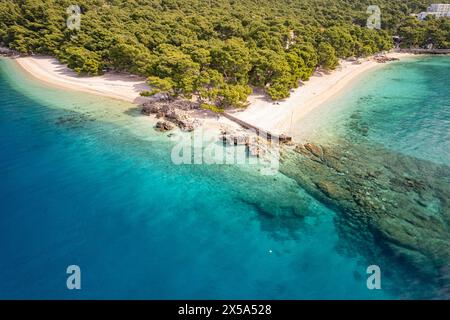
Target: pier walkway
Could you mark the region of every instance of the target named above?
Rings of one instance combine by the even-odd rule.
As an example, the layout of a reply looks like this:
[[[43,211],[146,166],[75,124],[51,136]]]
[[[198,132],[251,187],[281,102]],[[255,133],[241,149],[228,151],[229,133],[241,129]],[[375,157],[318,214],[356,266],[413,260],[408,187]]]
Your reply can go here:
[[[246,122],[226,112],[221,114],[228,119],[238,124],[244,128],[247,129],[253,130],[258,136],[262,136],[266,138],[268,141],[277,140],[281,143],[287,143],[292,141],[292,137],[284,135],[285,134],[277,135],[257,127]]]

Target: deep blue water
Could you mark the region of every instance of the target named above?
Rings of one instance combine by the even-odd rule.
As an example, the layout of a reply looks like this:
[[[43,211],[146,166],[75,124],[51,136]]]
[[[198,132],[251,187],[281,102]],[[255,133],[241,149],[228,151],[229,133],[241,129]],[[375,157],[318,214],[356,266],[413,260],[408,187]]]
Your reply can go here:
[[[184,299],[210,298],[287,299],[336,298],[369,299],[402,297],[406,293],[367,290],[365,267],[375,262],[364,260],[362,252],[353,252],[351,257],[342,254],[338,247],[344,245],[336,231],[333,219],[337,214],[312,198],[293,181],[282,175],[262,176],[255,167],[223,165],[173,165],[170,156],[174,141],[153,130],[151,119],[138,117],[133,105],[89,95],[49,88],[27,77],[12,61],[0,59],[0,298],[50,298],[73,299],[85,298]],[[300,129],[310,130],[308,123],[316,127],[318,137],[329,140],[344,135],[363,135],[369,141],[380,143],[392,150],[438,163],[449,164],[450,118],[449,81],[450,61],[448,57],[427,57],[387,65],[361,78],[345,92],[303,120]],[[69,291],[66,287],[66,267],[73,264],[81,266],[82,290]],[[383,287],[401,287],[386,276],[382,278]]]
[[[195,165],[175,166],[169,157],[174,142],[152,130],[148,119],[136,118],[132,113],[117,111],[117,101],[47,88],[27,78],[8,60],[0,60],[0,298],[53,298],[68,299],[93,298],[176,299],[225,298],[310,299],[350,298],[358,299],[397,298],[388,292],[366,289],[366,268],[370,263],[357,253],[352,258],[342,254],[336,249],[339,239],[333,220],[336,213],[310,197],[291,180],[281,175],[263,176],[254,168],[225,165],[219,166]],[[66,267],[73,264],[80,265],[82,289],[70,291],[66,287]]]

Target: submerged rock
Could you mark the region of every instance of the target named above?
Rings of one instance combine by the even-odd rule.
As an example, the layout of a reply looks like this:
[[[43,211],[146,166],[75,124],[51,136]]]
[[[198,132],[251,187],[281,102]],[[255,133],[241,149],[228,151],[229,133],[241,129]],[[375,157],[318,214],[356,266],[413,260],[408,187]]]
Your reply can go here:
[[[73,112],[73,113],[63,116],[58,117],[56,121],[55,120],[55,124],[59,125],[63,125],[72,128],[76,128],[80,127],[85,123],[89,121],[95,121],[95,118],[93,117],[88,113],[85,114],[81,113]]]
[[[201,121],[200,121],[197,119],[185,119],[187,120],[178,121],[177,123],[181,130],[183,131],[190,132],[201,126]]]
[[[323,154],[322,148],[318,145],[316,145],[312,143],[306,143],[304,146],[306,150],[307,150],[316,157],[322,160]]]
[[[379,264],[392,266],[392,272],[398,271],[398,277],[406,281],[408,274],[404,270],[415,270],[409,274],[419,275],[419,281],[415,276],[413,280],[430,287],[430,297],[443,288],[450,289],[450,277],[440,271],[450,263],[450,182],[449,167],[395,153],[377,145],[359,144],[352,144],[342,141],[337,145],[327,146],[310,143],[284,149],[280,171],[298,182],[301,186],[317,198],[341,212],[337,218],[338,228],[343,239],[356,250],[365,254],[372,261],[383,256],[387,259]]]

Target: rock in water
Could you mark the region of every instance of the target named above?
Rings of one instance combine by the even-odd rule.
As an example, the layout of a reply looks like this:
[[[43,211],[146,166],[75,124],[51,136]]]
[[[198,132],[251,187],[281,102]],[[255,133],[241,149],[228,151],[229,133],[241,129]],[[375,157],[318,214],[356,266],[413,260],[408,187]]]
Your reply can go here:
[[[143,104],[142,108],[141,113],[145,115],[150,115],[155,114],[157,119],[165,119],[178,126],[181,130],[186,131],[192,131],[201,125],[200,121],[196,119],[192,119],[189,114],[189,111],[193,110],[198,108],[198,105],[188,101],[180,100],[175,101],[157,101],[147,102]]]
[[[174,127],[175,126],[171,123],[167,121],[158,121],[155,126],[155,129],[159,131],[164,132],[172,130]]]
[[[323,153],[322,148],[318,145],[316,145],[312,143],[306,143],[304,146],[305,148],[315,156],[320,159],[322,159],[323,155]]]

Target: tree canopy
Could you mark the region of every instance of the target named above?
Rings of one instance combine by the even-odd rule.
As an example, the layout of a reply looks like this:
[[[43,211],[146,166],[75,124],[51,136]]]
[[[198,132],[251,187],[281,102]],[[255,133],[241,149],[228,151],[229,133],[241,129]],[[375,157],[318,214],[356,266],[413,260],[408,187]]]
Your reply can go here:
[[[252,87],[263,88],[273,100],[287,98],[291,89],[297,87],[300,80],[308,80],[318,65],[330,69],[337,67],[339,57],[364,56],[392,48],[392,35],[397,34],[404,38],[404,46],[425,46],[432,42],[436,47],[449,47],[450,19],[428,19],[422,22],[409,15],[424,10],[431,0],[352,0],[108,0],[76,0],[81,10],[80,28],[68,28],[67,22],[74,13],[67,12],[67,8],[75,3],[70,0],[0,0],[0,43],[25,54],[37,53],[54,55],[77,72],[87,74],[101,74],[105,68],[130,72],[147,77],[153,90],[144,94],[164,93],[169,97],[196,95],[207,104],[221,107],[244,105]],[[379,4],[382,14],[382,30],[367,29],[367,8],[371,4]]]

